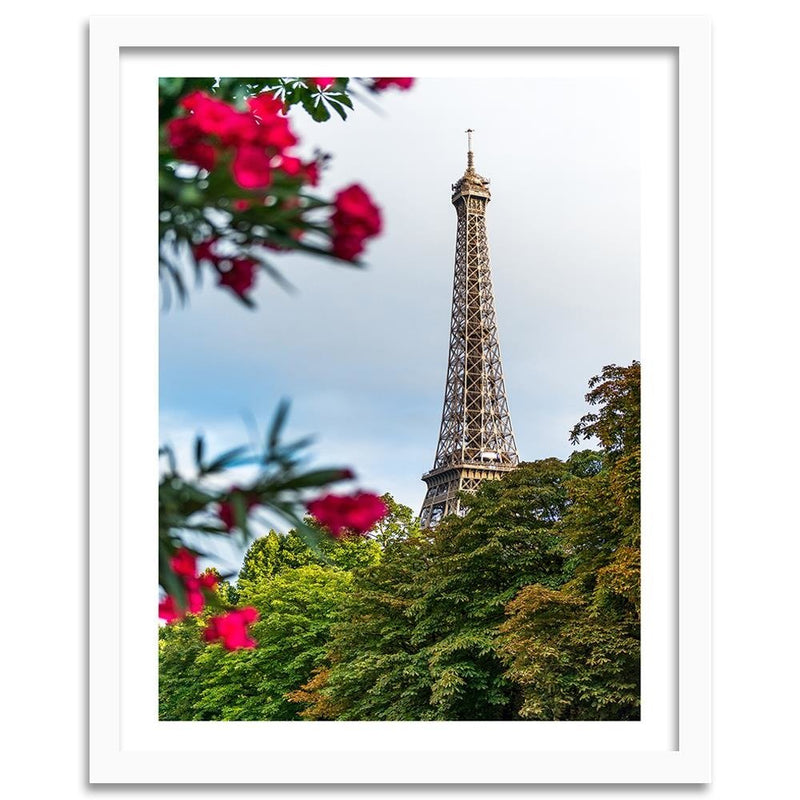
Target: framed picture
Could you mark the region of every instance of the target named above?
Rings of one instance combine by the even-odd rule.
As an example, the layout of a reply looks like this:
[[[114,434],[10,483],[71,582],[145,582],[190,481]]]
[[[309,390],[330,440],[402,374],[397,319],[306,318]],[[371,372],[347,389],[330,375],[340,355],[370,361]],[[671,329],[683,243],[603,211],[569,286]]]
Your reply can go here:
[[[90,28],[90,584],[90,781],[97,783],[700,783],[710,780],[710,523],[709,24],[701,17],[94,17]],[[576,710],[558,696],[550,706],[531,692],[530,660],[503,674],[508,697],[476,679],[472,710],[444,713],[443,677],[421,711],[254,717],[211,708],[225,693],[209,694],[203,714],[165,713],[159,697],[158,603],[159,445],[170,443],[173,457],[204,462],[198,431],[221,450],[236,444],[219,425],[219,409],[264,412],[289,393],[302,428],[318,428],[321,461],[349,458],[369,490],[411,508],[425,531],[456,530],[479,486],[545,463],[568,469],[571,447],[617,453],[596,426],[598,409],[584,407],[585,389],[612,379],[617,363],[641,376],[641,504],[636,506],[636,560],[641,509],[641,624],[630,634],[637,642],[633,700],[609,685],[573,688]],[[342,75],[404,75],[412,78],[239,79],[259,96],[298,104],[292,135],[330,149],[333,157],[230,145],[232,134],[192,129],[198,110],[179,87],[173,91],[178,126],[161,143],[190,165],[179,215],[158,206],[166,188],[158,167],[159,110],[167,94],[187,80],[215,76],[198,102],[206,102],[228,76],[279,76],[337,71]],[[265,226],[263,262],[219,250],[207,235],[186,234],[186,251],[172,262],[164,253],[164,230],[187,230],[195,189],[216,191],[221,181],[245,192],[217,207],[240,243]],[[291,225],[258,218],[299,192],[292,180],[336,199],[287,208]],[[218,495],[216,527],[244,527],[249,495]],[[331,534],[358,529],[353,517],[308,503],[312,518]],[[239,118],[265,135],[265,114],[233,89]],[[557,568],[573,569],[582,546],[572,540]],[[215,554],[235,574],[243,551],[220,549]],[[498,613],[522,612],[516,587]],[[516,653],[506,625],[498,653]],[[479,327],[468,333],[473,306],[480,306]],[[290,306],[287,281],[301,289]],[[542,578],[543,593],[562,591]]]

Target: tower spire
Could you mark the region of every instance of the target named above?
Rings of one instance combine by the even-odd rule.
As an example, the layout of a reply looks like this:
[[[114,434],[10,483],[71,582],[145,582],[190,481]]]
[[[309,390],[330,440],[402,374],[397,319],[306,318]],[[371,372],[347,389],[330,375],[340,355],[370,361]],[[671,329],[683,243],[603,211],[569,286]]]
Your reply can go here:
[[[466,173],[452,187],[452,202],[457,212],[457,230],[448,365],[440,433],[433,468],[422,476],[428,487],[420,515],[422,527],[431,527],[448,514],[462,512],[458,493],[475,491],[484,480],[498,478],[516,467],[519,462],[505,391],[497,333],[485,217],[490,198],[489,180],[476,173],[473,166],[472,129],[468,129],[468,161]]]

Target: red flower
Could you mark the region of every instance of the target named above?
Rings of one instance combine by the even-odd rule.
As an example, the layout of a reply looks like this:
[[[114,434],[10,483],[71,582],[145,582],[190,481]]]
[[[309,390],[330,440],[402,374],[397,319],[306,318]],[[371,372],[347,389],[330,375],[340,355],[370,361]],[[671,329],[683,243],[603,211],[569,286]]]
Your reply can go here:
[[[195,260],[198,262],[202,260],[206,260],[211,262],[216,265],[223,258],[214,252],[214,246],[218,239],[210,239],[193,246],[192,249]]]
[[[172,623],[183,617],[178,611],[174,598],[170,595],[167,595],[159,604],[159,618],[166,620],[167,623]]]
[[[170,559],[170,568],[182,580],[186,593],[186,611],[193,614],[200,614],[205,604],[203,589],[213,589],[217,584],[217,578],[212,572],[207,572],[200,576],[196,574],[196,556],[185,548],[178,548]],[[159,617],[171,623],[182,618],[183,614],[179,609],[175,598],[171,595],[167,595],[159,604]]]
[[[194,577],[196,574],[196,559],[194,555],[185,548],[179,548],[173,555],[169,562],[172,570],[175,574],[185,578],[188,577]]]
[[[317,86],[320,90],[325,90],[331,87],[335,82],[337,78],[331,77],[316,77],[312,78],[309,78],[308,81]]]
[[[271,181],[270,159],[263,147],[250,144],[243,144],[238,147],[231,168],[234,179],[242,188],[251,189],[262,189],[268,187]]]
[[[225,501],[219,503],[218,516],[228,531],[232,531],[235,526],[235,516],[234,503]],[[232,487],[231,493],[241,493],[244,497],[246,511],[260,504],[257,498],[250,497],[243,493],[239,487]]]
[[[363,250],[364,240],[379,233],[382,227],[380,211],[372,202],[370,197],[361,186],[355,184],[339,192],[334,199],[335,211],[331,218],[333,230],[332,249],[333,254],[350,261]]]
[[[401,89],[406,90],[412,87],[415,79],[411,77],[401,77],[385,78],[373,78],[372,88],[378,91],[382,91],[392,86],[395,86]]]
[[[270,148],[279,153],[296,144],[298,140],[290,130],[288,118],[280,114],[284,109],[283,102],[268,93],[263,93],[253,98],[249,98],[247,102],[251,112],[258,124],[252,141],[264,147]]]
[[[206,142],[204,133],[197,125],[193,117],[183,117],[170,120],[167,124],[167,141],[177,157],[209,171],[213,169],[216,162],[216,152],[214,147]]]
[[[310,502],[307,506],[308,512],[336,538],[341,537],[347,531],[357,534],[364,534],[389,512],[386,504],[376,495],[365,492],[358,492],[351,495],[339,495],[329,494]]]
[[[332,253],[343,260],[352,261],[364,251],[364,240],[357,236],[340,235],[338,234],[334,236],[332,244]]]
[[[188,119],[192,120],[195,126],[204,134],[218,137],[222,142],[227,143],[237,138],[238,132],[242,124],[241,114],[225,102],[212,97],[201,91],[196,91],[181,99],[180,105],[192,113]]]
[[[242,212],[247,210],[252,206],[252,201],[245,199],[234,199],[232,202],[232,207],[235,211]]]
[[[224,272],[218,265],[219,276],[218,285],[227,287],[240,297],[244,297],[254,284],[257,267],[257,263],[251,259],[243,258],[230,259],[230,267]]]
[[[304,168],[306,182],[313,186],[318,186],[320,168],[318,161],[311,161],[303,165],[303,170]]]
[[[179,104],[188,112],[187,116],[170,120],[166,125],[168,143],[178,158],[195,164],[209,171],[214,168],[220,150],[233,149],[232,174],[238,185],[248,189],[265,189],[271,183],[270,158],[276,155],[284,155],[285,150],[298,142],[289,127],[289,119],[283,115],[284,107],[282,102],[270,94],[264,93],[248,100],[249,111],[239,112],[232,106],[201,91],[195,91],[182,99]]]
[[[283,156],[280,160],[279,168],[285,173],[290,176],[296,176],[301,174],[303,168],[303,164],[299,158],[291,156]]]
[[[284,110],[283,102],[272,94],[267,92],[248,98],[247,103],[253,115],[264,124],[268,123],[279,116]]]
[[[220,640],[226,649],[231,650],[246,648],[255,648],[256,641],[248,636],[247,627],[258,619],[258,611],[252,607],[245,607],[241,609],[235,609],[219,616],[211,617],[204,632],[205,640],[210,643]]]

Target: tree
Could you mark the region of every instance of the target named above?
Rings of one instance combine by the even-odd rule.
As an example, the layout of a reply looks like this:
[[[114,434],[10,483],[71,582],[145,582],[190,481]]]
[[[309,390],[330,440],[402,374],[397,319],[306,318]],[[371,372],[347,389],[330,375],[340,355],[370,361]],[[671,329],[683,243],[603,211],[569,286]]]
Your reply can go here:
[[[317,674],[296,697],[310,705],[302,715],[318,719],[335,712],[338,719],[454,719],[477,720],[514,718],[515,710],[514,686],[504,675],[504,666],[493,649],[497,626],[503,621],[505,604],[527,583],[538,581],[558,586],[563,579],[563,559],[556,551],[552,529],[566,507],[568,466],[555,458],[523,465],[500,480],[483,483],[474,497],[464,496],[469,509],[465,517],[446,517],[434,531],[388,543],[379,564],[355,575],[351,597],[343,608],[341,621],[332,628],[329,670]]]
[[[200,692],[193,702],[191,719],[244,720],[290,720],[296,718],[298,706],[286,698],[287,693],[298,688],[323,660],[331,626],[353,580],[347,571],[310,564],[281,572],[251,590],[246,601],[259,611],[259,621],[253,625],[253,635],[257,642],[257,648],[228,653],[219,645],[208,646],[199,653],[194,664],[194,674]]]
[[[572,442],[595,437],[601,443],[602,468],[573,477],[568,485],[569,507],[557,527],[560,548],[570,572],[570,580],[560,589],[539,582],[526,587],[507,605],[508,619],[501,627],[498,650],[508,666],[507,677],[521,686],[523,699],[520,715],[530,719],[618,720],[639,718],[640,696],[640,369],[637,361],[628,367],[608,366],[591,380],[587,401],[600,408],[584,417],[572,430]]]

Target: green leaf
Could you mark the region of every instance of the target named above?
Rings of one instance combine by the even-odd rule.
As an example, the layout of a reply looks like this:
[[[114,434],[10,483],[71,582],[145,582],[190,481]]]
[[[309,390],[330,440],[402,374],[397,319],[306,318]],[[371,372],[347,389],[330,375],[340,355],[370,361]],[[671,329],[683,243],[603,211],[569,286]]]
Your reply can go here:
[[[340,116],[342,120],[347,120],[347,114],[345,110],[342,105],[336,102],[330,98],[326,98],[329,106]]]
[[[225,452],[214,460],[213,462],[204,469],[202,474],[207,475],[219,472],[232,466],[235,466],[241,463],[241,457],[249,451],[249,446],[240,446]]]
[[[267,452],[273,452],[277,447],[281,433],[289,413],[290,403],[285,397],[279,403],[274,416],[267,435],[266,446]]]
[[[195,446],[194,450],[195,456],[195,463],[198,470],[201,474],[203,471],[203,464],[205,444],[202,435],[198,434],[195,440]]]
[[[323,122],[330,119],[330,113],[322,101],[312,106],[310,110],[304,105],[309,112],[312,118],[313,119],[318,122]]]

